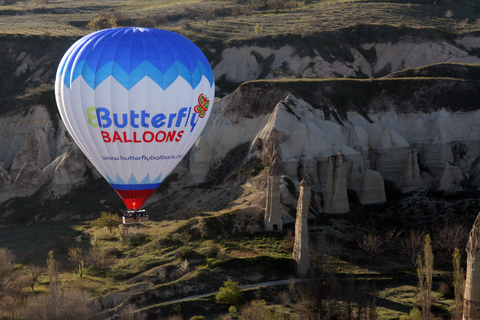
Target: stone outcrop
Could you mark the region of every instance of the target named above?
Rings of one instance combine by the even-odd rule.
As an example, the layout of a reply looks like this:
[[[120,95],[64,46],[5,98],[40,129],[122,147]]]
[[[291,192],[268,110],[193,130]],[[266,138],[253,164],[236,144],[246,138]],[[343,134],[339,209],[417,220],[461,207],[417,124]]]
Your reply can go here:
[[[463,320],[473,320],[480,319],[480,245],[480,213],[476,219],[472,229],[471,229],[468,242],[466,247],[467,257],[467,264],[464,297]]]
[[[10,188],[11,183],[11,179],[10,175],[6,172],[4,168],[3,163],[0,163],[0,192],[4,192],[9,190]]]
[[[11,188],[13,190],[23,191],[30,194],[34,192],[46,182],[47,178],[47,174],[36,166],[34,159],[28,159],[24,164],[19,171],[17,176],[12,185]]]
[[[280,158],[275,158],[268,172],[267,183],[265,217],[264,221],[266,230],[271,231],[283,231],[282,212],[280,198],[280,182],[283,171]]]
[[[0,172],[0,192],[3,192],[1,199],[6,200],[17,195],[30,195],[46,184],[51,186],[50,196],[54,197],[68,193],[72,186],[81,183],[87,167],[91,165],[83,154],[68,136],[62,124],[56,129],[49,113],[44,106],[35,105],[26,113],[17,114],[12,112],[0,118],[0,158],[2,162],[2,168]],[[97,171],[92,168],[93,175],[100,177]]]
[[[452,165],[448,162],[445,164],[445,168],[441,176],[438,188],[438,190],[442,191],[451,192],[451,193],[462,190],[462,186],[461,184],[464,179],[462,171],[459,167]]]
[[[339,152],[337,155],[333,155],[328,158],[327,162],[325,178],[325,185],[322,192],[324,196],[324,207],[323,209],[325,213],[344,213],[349,212],[349,204],[347,192],[346,171],[346,159],[344,155]]]
[[[362,205],[370,204],[381,203],[386,201],[386,196],[384,184],[384,180],[379,172],[372,170],[368,170],[363,173],[352,173],[350,183],[350,188],[356,192],[358,199]]]
[[[207,126],[195,145],[173,173],[181,177],[173,185],[180,188],[205,182],[205,178],[217,170],[231,150],[242,145],[250,145],[246,159],[235,159],[238,163],[258,157],[267,165],[277,156],[281,157],[285,176],[297,184],[303,175],[312,174],[315,209],[323,210],[321,204],[329,193],[338,199],[333,182],[325,189],[329,157],[337,155],[339,151],[346,159],[341,165],[342,200],[327,205],[326,211],[340,212],[348,207],[343,185],[355,192],[362,204],[385,202],[385,179],[404,191],[416,190],[426,187],[453,192],[462,190],[466,178],[477,189],[480,185],[479,145],[480,130],[479,126],[480,110],[468,101],[477,101],[477,88],[468,82],[451,79],[423,79],[412,85],[409,79],[399,79],[359,81],[350,79],[315,81],[305,80],[300,81],[260,82],[245,83],[229,96],[215,101]],[[57,65],[54,57],[60,58],[64,52],[34,52],[22,42],[19,51],[15,51],[15,40],[7,40],[13,42],[1,47],[6,67],[2,76],[5,85],[0,89],[2,109],[0,120],[0,161],[4,165],[0,172],[0,192],[37,188],[43,179],[55,197],[69,191],[71,186],[82,182],[83,173],[91,166],[82,154],[71,151],[72,142],[54,110],[54,102],[47,100],[51,92],[11,102],[8,97],[19,97],[18,87],[25,89],[24,79],[29,79],[28,87],[51,82]],[[467,63],[480,61],[473,53],[480,48],[480,41],[478,37],[453,35],[447,40],[405,36],[392,42],[380,39],[374,43],[357,42],[354,47],[347,44],[322,52],[319,47],[309,46],[309,54],[302,51],[311,40],[323,41],[322,34],[315,39],[305,38],[291,44],[280,43],[228,43],[225,47],[210,51],[217,86],[224,80],[239,82],[261,78],[284,78],[292,75],[314,77],[354,77],[360,75],[374,77],[408,67],[416,67],[439,62],[458,62]],[[281,202],[293,210],[297,202],[291,189],[281,185]],[[29,186],[29,172],[39,171],[42,178]],[[62,47],[60,38],[47,45],[50,51]],[[402,86],[407,86],[408,97],[398,93]],[[16,196],[11,191],[0,199]],[[360,31],[353,27],[352,34]]]
[[[293,45],[273,46],[265,45],[248,45],[240,46],[236,43],[226,47],[223,51],[217,53],[217,64],[215,64],[213,70],[216,80],[224,78],[228,81],[240,83],[261,78],[271,79],[276,78],[284,78],[292,76],[305,77],[336,78],[340,75],[344,77],[357,77],[359,73],[372,77],[380,76],[407,68],[414,68],[442,62],[473,63],[480,62],[480,59],[475,54],[469,55],[469,51],[473,51],[479,48],[480,39],[473,37],[456,38],[456,46],[449,41],[439,41],[427,39],[421,40],[415,37],[405,37],[395,43],[389,42],[363,43],[360,48],[345,45],[335,52],[322,53],[313,48],[315,54],[304,54],[301,47]],[[366,53],[368,53],[376,58],[372,60]],[[306,39],[298,39],[299,44]],[[344,60],[344,56],[350,58]]]
[[[265,209],[258,206],[248,206],[250,207],[243,208],[237,211],[235,215],[233,232],[258,232],[263,230],[262,221],[265,214]]]
[[[279,95],[279,88],[271,89],[265,86],[266,93],[261,96],[247,97],[248,87],[253,86],[253,92],[257,92],[256,83],[244,85],[235,93],[223,99],[214,106],[219,108],[189,156],[191,170],[185,178],[197,183],[203,182],[206,172],[195,169],[208,164],[220,163],[223,157],[231,148],[226,147],[227,140],[232,147],[250,141],[251,145],[249,157],[258,157],[266,164],[277,154],[281,154],[284,175],[297,182],[306,174],[311,174],[314,180],[315,210],[335,213],[348,210],[347,190],[354,190],[361,204],[380,203],[386,201],[385,180],[405,192],[428,188],[447,188],[450,181],[458,191],[463,179],[456,168],[461,169],[463,177],[469,176],[473,182],[480,173],[476,160],[480,153],[478,120],[480,116],[480,110],[470,109],[463,112],[453,112],[444,108],[419,110],[412,106],[405,109],[410,100],[395,101],[388,97],[377,97],[362,110],[344,110],[342,117],[334,105],[329,106],[326,98],[334,89],[327,81],[313,84],[309,94],[323,92],[316,95],[317,99],[328,106],[328,110],[314,106],[306,101],[310,96],[300,98],[287,92],[297,90],[294,83],[289,84],[284,98],[270,108],[265,107],[249,108],[259,101],[268,105],[264,97],[273,97]],[[336,156],[339,152],[344,156],[336,171],[327,178],[329,157]],[[281,202],[291,209],[297,205],[285,194],[292,189],[281,186]],[[421,82],[417,85],[424,85],[431,89],[433,84]],[[419,88],[415,96],[426,90]],[[397,112],[398,104],[402,106],[402,112]],[[389,82],[380,86],[384,91]]]
[[[93,172],[95,177],[100,178],[101,176],[98,172],[85,157],[79,148],[75,145],[74,145],[64,153],[58,157],[47,166],[45,167],[44,171],[49,179],[51,179],[51,185],[52,195],[59,196],[68,193],[72,186],[79,184],[83,180],[85,172],[88,166]]]
[[[417,149],[417,145],[415,144],[408,149],[408,155],[405,168],[404,167],[403,173],[400,178],[400,182],[399,183],[401,192],[408,192],[421,189],[427,187],[421,176],[420,170],[418,162]]]
[[[310,267],[309,253],[308,214],[310,206],[311,196],[311,189],[314,183],[312,175],[307,175],[300,183],[300,191],[297,208],[297,212],[295,226],[295,239],[293,253],[293,259],[295,260],[297,269],[297,274],[302,277],[307,275]]]
[[[40,128],[36,128],[29,135],[27,140],[24,145],[19,151],[16,155],[10,168],[10,174],[15,178],[17,173],[22,167],[26,161],[30,159],[33,160],[36,166],[42,169],[46,166],[51,162],[51,152],[46,133]]]

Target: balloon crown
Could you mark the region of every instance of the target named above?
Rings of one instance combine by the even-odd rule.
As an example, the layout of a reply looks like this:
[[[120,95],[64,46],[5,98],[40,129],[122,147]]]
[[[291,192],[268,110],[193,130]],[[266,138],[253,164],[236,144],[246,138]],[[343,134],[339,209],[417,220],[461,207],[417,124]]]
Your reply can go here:
[[[101,30],[88,35],[77,41],[69,50],[60,67],[58,76],[65,75],[64,83],[68,89],[71,83],[81,76],[92,89],[96,88],[106,79],[111,76],[115,79],[124,87],[129,90],[147,76],[165,90],[181,76],[194,90],[205,76],[212,86],[214,80],[213,73],[206,58],[198,47],[186,38],[178,34],[165,30],[145,28],[116,28]]]

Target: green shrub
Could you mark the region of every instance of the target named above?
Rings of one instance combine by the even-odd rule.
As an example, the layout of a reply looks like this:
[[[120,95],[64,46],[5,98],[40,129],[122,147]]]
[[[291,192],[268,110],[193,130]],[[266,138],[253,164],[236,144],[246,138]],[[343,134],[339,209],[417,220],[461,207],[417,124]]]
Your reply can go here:
[[[197,254],[195,250],[190,247],[180,247],[175,253],[175,257],[179,258],[183,260],[187,259],[191,259],[195,257]]]
[[[122,225],[122,221],[119,215],[116,214],[108,211],[103,211],[105,212],[101,212],[101,217],[95,220],[94,223],[97,227],[101,228],[105,227],[110,231],[108,232],[112,233],[114,228],[118,228],[119,225]]]
[[[220,250],[220,247],[216,244],[212,244],[210,245],[204,249],[203,254],[208,258],[213,258],[217,257],[218,254]]]
[[[203,316],[194,316],[189,319],[190,320],[205,320],[205,317]]]
[[[271,309],[264,300],[253,300],[246,306],[242,307],[241,311],[242,319],[251,319],[274,320],[284,320],[291,319],[291,317],[280,312],[275,309]]]
[[[238,281],[234,281],[230,279],[223,283],[223,286],[219,288],[219,292],[216,294],[215,298],[217,303],[232,306],[230,305],[235,305],[241,300],[243,296],[243,292],[239,285]]]
[[[422,320],[422,314],[420,310],[416,307],[414,307],[410,312],[408,315],[405,315],[400,318],[400,320]]]
[[[135,236],[130,239],[130,244],[132,247],[136,247],[144,244],[148,242],[149,240],[147,235],[143,233],[137,233]]]

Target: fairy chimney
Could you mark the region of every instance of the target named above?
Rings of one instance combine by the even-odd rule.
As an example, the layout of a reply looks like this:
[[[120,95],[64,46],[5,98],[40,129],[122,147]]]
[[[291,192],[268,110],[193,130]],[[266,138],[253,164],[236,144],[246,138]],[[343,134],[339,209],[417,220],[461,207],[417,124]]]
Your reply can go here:
[[[280,184],[281,176],[283,173],[283,169],[280,158],[276,157],[273,161],[273,163],[268,170],[267,185],[266,206],[264,223],[267,231],[282,231],[283,229],[281,214],[280,191]]]
[[[276,131],[274,128],[269,134],[263,146],[262,150],[262,154],[261,156],[264,162],[265,166],[272,166],[274,159],[277,158],[282,159],[282,152],[279,146],[278,140],[276,135]]]
[[[297,272],[298,276],[305,276],[310,268],[309,259],[308,224],[307,222],[308,214],[311,198],[311,189],[314,184],[314,179],[309,173],[300,183],[300,193],[297,206],[297,211],[295,227],[295,239],[293,253],[293,258],[296,262]]]
[[[327,213],[344,213],[349,212],[349,205],[347,191],[346,168],[346,159],[344,155],[339,152],[337,153],[339,154],[330,156],[327,161],[327,168],[328,168],[326,185],[324,194],[325,200],[324,211]]]
[[[472,229],[471,229],[468,242],[466,247],[467,257],[467,264],[464,297],[463,320],[476,320],[480,319],[480,213],[476,219]]]
[[[415,144],[411,146],[410,145],[408,153],[407,162],[403,173],[400,179],[400,188],[402,192],[408,192],[426,187],[426,185],[422,179],[418,162],[417,144]]]

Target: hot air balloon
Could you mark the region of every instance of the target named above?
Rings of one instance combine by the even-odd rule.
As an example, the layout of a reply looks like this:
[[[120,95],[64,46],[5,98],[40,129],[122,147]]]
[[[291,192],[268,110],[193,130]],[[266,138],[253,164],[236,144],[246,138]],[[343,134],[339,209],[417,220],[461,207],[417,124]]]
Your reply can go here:
[[[206,57],[194,43],[179,34],[165,30],[145,28],[114,28],[97,31],[82,38],[72,45],[62,58],[57,71],[55,85],[56,100],[61,117],[68,131],[78,146],[123,200],[129,210],[138,210],[181,160],[194,143],[204,128],[212,108],[215,90],[213,73]]]

